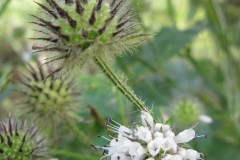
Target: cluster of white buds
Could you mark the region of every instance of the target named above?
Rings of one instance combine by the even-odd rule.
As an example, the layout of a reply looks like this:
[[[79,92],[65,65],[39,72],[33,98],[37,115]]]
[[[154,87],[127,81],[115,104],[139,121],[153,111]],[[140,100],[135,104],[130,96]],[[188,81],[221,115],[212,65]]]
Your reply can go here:
[[[112,137],[112,140],[102,136],[105,139],[109,141],[109,144],[104,147],[94,146],[95,148],[103,151],[104,155],[101,159],[105,158],[108,160],[204,160],[204,155],[192,149],[185,148],[184,144],[198,137],[192,127],[181,132],[176,135],[171,128],[170,125],[159,123],[155,123],[153,118],[148,112],[142,111],[141,114],[142,125],[136,125],[135,129],[130,129],[122,125],[111,119],[108,119],[107,124],[107,129],[111,132],[115,133],[117,138]]]

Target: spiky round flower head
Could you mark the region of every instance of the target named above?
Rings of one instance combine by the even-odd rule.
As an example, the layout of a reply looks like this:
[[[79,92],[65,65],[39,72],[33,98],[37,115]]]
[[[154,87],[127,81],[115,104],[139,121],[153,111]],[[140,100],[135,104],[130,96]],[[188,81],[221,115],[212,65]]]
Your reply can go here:
[[[78,99],[77,98],[78,94],[75,90],[73,81],[66,78],[56,79],[52,76],[48,77],[47,76],[51,70],[50,68],[45,68],[41,66],[36,68],[28,64],[29,68],[26,73],[22,72],[20,74],[21,91],[19,91],[21,99],[20,100],[21,104],[23,104],[26,113],[33,118],[40,121],[46,121],[46,119],[56,122],[62,121],[63,118],[67,118],[76,117],[75,114],[77,111],[76,103]]]
[[[32,23],[37,24],[38,29],[42,36],[32,39],[37,40],[46,41],[33,46],[33,49],[37,52],[46,52],[44,51],[55,53],[53,57],[49,56],[46,63],[57,62],[56,72],[65,69],[73,68],[77,66],[82,66],[85,62],[94,57],[113,57],[121,53],[126,49],[130,49],[140,43],[146,35],[139,32],[138,25],[132,13],[132,7],[129,6],[128,0],[50,0],[46,0],[46,2],[41,4],[37,3],[46,14],[43,16],[32,16],[37,20]]]
[[[185,130],[175,135],[174,131],[172,129],[170,125],[159,123],[155,123],[152,116],[148,112],[142,111],[141,115],[142,125],[137,125],[132,129],[126,127],[118,123],[111,119],[108,119],[107,124],[107,129],[114,134],[109,137],[114,139],[109,139],[105,137],[102,137],[110,143],[104,147],[94,146],[95,148],[103,151],[105,155],[101,159],[105,157],[108,160],[203,160],[203,154],[191,149],[185,147],[185,143],[190,141],[197,137],[196,132],[191,128]],[[113,136],[115,135],[115,139]]]
[[[179,101],[178,101],[174,108],[174,116],[177,121],[177,124],[180,125],[184,126],[189,125],[196,124],[199,119],[200,114],[201,112],[199,107],[197,103],[192,100],[188,99],[183,99]]]
[[[7,123],[1,122],[0,123],[0,159],[3,160],[45,160],[47,157],[47,146],[44,138],[43,138],[39,135],[37,127],[34,126],[28,127],[25,121],[21,122],[19,122],[10,118],[9,119]]]

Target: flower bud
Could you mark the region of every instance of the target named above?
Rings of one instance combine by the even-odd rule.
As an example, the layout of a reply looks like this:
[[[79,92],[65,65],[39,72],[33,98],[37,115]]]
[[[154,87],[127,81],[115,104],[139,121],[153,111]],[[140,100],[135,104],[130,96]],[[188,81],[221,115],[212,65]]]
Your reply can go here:
[[[153,128],[154,121],[153,118],[150,113],[143,111],[142,110],[141,115],[142,124],[144,124],[144,126],[149,128],[151,131]]]
[[[188,125],[192,125],[197,123],[199,118],[200,112],[201,112],[199,107],[196,102],[193,101],[188,99],[182,99],[184,100],[180,100],[176,105],[174,109],[174,118],[178,121],[176,121],[178,126],[183,127]]]
[[[189,128],[191,129],[187,129],[179,133],[175,138],[176,143],[186,143],[190,141],[196,137],[196,133],[193,129]]]

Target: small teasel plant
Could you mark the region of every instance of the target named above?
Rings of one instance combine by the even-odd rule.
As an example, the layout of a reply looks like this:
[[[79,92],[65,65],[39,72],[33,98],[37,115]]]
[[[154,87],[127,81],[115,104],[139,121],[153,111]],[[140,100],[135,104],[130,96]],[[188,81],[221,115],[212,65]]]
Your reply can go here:
[[[197,101],[192,98],[184,98],[179,100],[178,100],[174,106],[173,115],[174,113],[174,119],[176,120],[176,124],[181,127],[185,127],[184,126],[196,124],[199,120],[207,124],[212,123],[212,118],[205,114],[204,113],[204,112]]]
[[[133,11],[134,7],[130,5],[129,1],[125,0],[49,0],[44,1],[46,2],[40,3],[36,2],[45,14],[43,15],[33,15],[35,21],[31,22],[36,25],[36,31],[41,34],[31,39],[39,41],[32,48],[37,52],[43,52],[47,53],[47,58],[45,64],[53,64],[54,70],[49,74],[63,73],[79,66],[82,66],[91,59],[96,64],[111,81],[117,89],[118,89],[134,104],[138,107],[138,109],[147,111],[145,105],[118,77],[108,63],[109,60],[122,53],[126,50],[130,50],[134,48],[144,40],[148,34],[144,34],[140,32],[139,23],[137,22]]]
[[[180,100],[175,104],[174,111],[174,116],[177,121],[177,124],[180,125],[189,125],[197,123],[197,122],[199,119],[200,113],[200,109],[197,103],[192,100],[188,99],[189,98],[185,98],[181,100]]]
[[[39,129],[34,125],[30,126],[25,122],[27,121],[18,121],[12,118],[8,118],[8,122],[0,122],[0,159],[3,160],[45,160],[48,158],[47,145],[45,138],[40,135],[39,134]]]
[[[141,114],[141,118],[142,124],[137,125],[133,128],[129,128],[122,125],[110,118],[107,120],[106,127],[109,133],[110,133],[109,137],[99,136],[106,140],[108,144],[103,147],[101,146],[93,146],[97,149],[103,151],[103,155],[102,159],[106,158],[108,160],[204,160],[204,155],[193,149],[190,148],[185,144],[196,138],[201,137],[197,135],[193,127],[176,134],[173,129],[169,124],[159,123],[154,121],[153,117],[148,112],[142,111]]]
[[[20,84],[19,89],[19,100],[23,110],[24,114],[28,114],[30,118],[37,120],[40,125],[43,121],[45,126],[46,119],[53,123],[48,123],[55,126],[64,122],[63,120],[74,118],[78,120],[81,120],[77,114],[79,110],[77,108],[77,101],[78,103],[80,93],[76,91],[76,88],[72,79],[66,78],[55,78],[54,76],[48,77],[47,76],[51,71],[51,67],[44,67],[38,64],[36,67],[29,64],[25,72],[19,72],[19,80]]]

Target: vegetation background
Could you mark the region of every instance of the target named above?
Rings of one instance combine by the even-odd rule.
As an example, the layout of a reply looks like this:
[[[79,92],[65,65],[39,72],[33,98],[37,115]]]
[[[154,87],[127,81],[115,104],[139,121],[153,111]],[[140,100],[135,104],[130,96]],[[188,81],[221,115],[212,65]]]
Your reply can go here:
[[[240,160],[240,53],[240,0],[132,0],[138,17],[141,22],[144,32],[154,33],[153,37],[136,50],[116,59],[115,69],[147,104],[154,114],[156,119],[162,119],[173,116],[176,128],[186,128],[198,124],[196,128],[199,134],[205,134],[209,137],[197,139],[191,144],[197,150],[205,154],[207,160]],[[128,100],[122,96],[95,67],[86,67],[73,73],[76,83],[81,94],[78,106],[81,111],[78,116],[82,118],[77,124],[77,129],[86,135],[80,137],[73,132],[71,128],[65,127],[51,131],[57,140],[52,141],[50,151],[53,157],[61,160],[74,159],[94,160],[99,158],[100,153],[94,151],[89,144],[107,144],[97,136],[106,134],[104,123],[106,117],[112,117],[119,122],[128,126],[139,114]],[[0,0],[0,119],[4,120],[10,114],[16,117],[20,115],[21,110],[15,103],[17,98],[15,94],[18,86],[16,79],[18,70],[24,67],[27,61],[34,59],[37,55],[32,53],[31,48],[33,42],[29,39],[33,34],[30,14],[38,13],[37,6],[32,0]],[[206,115],[212,119],[212,123],[204,123],[199,119],[199,115]]]

